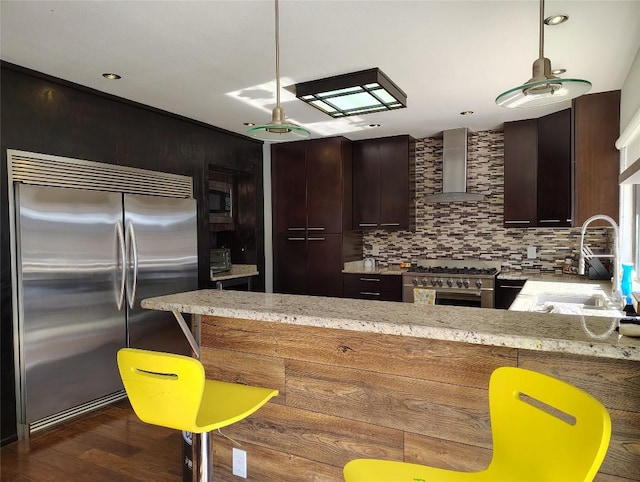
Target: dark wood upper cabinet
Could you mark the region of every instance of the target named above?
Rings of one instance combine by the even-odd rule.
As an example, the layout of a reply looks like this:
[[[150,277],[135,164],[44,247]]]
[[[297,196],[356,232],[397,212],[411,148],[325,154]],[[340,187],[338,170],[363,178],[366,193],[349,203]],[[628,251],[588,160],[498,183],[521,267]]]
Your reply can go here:
[[[619,183],[618,179],[620,167],[619,152],[614,145],[620,133],[620,90],[585,95],[573,100],[574,150],[575,187],[574,210],[574,226],[580,226],[591,216],[604,213],[618,222],[619,212]],[[595,221],[593,226],[598,226],[601,221]]]
[[[306,228],[307,217],[306,204],[306,149],[299,143],[285,143],[272,146],[272,197],[274,205],[277,209],[277,216],[274,214],[273,223],[275,233],[284,233],[298,231],[304,232]]]
[[[581,96],[573,101],[572,108],[557,112],[540,118],[505,123],[504,134],[504,223],[506,227],[560,227],[581,226],[588,217],[598,214],[605,214],[617,221],[619,209],[619,154],[615,147],[615,142],[619,135],[619,115],[620,91],[612,91]]]
[[[353,152],[353,229],[377,228],[410,229],[415,228],[415,208],[412,203],[416,192],[410,188],[415,181],[415,142],[409,135],[354,141]]]
[[[538,119],[537,194],[537,224],[541,227],[567,227],[572,225],[571,158],[571,110],[568,109],[545,116]]]
[[[572,201],[571,182],[571,109],[567,109],[540,118],[505,123],[504,134],[505,151],[504,184],[504,223],[506,227],[552,227],[571,226]]]
[[[530,119],[521,121],[506,122],[504,126],[504,221],[505,227],[531,227],[536,224],[537,210],[537,119]]]
[[[379,201],[380,197],[379,148],[378,143],[373,141],[355,141],[353,147],[353,217],[354,229],[361,229],[364,227],[377,227],[379,222],[380,210],[380,205]]]
[[[343,140],[339,138],[331,138],[319,140],[309,141],[306,151],[306,179],[307,201],[307,230],[329,233],[341,233],[345,214],[343,210],[344,168],[344,161],[342,153]]]

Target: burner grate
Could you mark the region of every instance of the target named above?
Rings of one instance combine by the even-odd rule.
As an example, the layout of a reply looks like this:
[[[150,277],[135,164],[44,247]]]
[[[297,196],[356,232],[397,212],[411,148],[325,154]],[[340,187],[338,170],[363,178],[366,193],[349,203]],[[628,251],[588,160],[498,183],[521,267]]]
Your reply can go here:
[[[431,267],[419,266],[413,266],[406,272],[413,273],[440,274],[469,275],[474,276],[484,275],[489,276],[497,274],[497,269],[493,267],[489,268],[461,267],[454,267],[450,268],[447,266],[435,266]]]

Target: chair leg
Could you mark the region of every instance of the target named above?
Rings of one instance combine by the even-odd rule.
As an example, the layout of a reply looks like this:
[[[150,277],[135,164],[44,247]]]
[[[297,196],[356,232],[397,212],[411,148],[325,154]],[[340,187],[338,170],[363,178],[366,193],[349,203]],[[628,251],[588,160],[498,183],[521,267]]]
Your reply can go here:
[[[193,467],[194,481],[201,482],[213,482],[212,459],[212,446],[210,432],[206,432],[199,434],[192,434],[193,446],[192,444],[193,454]]]

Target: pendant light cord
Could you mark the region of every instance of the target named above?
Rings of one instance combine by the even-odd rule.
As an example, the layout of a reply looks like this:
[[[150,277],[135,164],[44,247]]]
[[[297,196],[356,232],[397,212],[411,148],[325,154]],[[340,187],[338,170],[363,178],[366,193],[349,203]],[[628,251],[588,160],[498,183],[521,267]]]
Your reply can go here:
[[[544,42],[544,0],[540,0],[540,5],[539,40],[539,58],[542,59],[544,58],[544,54],[543,50]]]
[[[275,39],[276,53],[275,57],[276,63],[276,97],[277,101],[276,103],[276,107],[280,107],[280,82],[279,59],[279,4],[278,0],[275,0]]]

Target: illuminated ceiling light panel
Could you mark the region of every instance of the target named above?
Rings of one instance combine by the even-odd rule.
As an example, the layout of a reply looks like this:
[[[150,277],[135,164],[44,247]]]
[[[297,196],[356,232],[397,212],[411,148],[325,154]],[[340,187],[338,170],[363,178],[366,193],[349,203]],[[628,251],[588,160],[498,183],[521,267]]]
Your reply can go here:
[[[407,95],[378,68],[374,68],[357,72],[301,83],[295,85],[296,95],[299,99],[335,118],[406,108]]]

